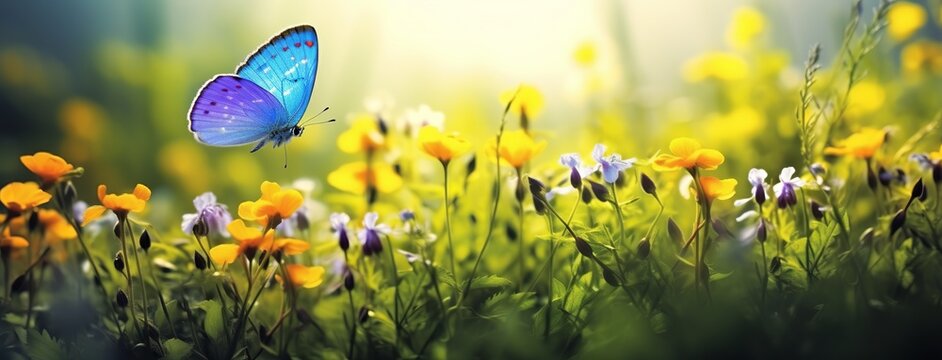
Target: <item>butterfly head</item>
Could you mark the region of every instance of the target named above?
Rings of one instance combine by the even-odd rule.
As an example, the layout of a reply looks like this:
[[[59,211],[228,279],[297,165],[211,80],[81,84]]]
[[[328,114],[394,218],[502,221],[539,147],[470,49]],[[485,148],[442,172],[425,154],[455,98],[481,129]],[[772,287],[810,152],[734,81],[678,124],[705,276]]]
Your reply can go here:
[[[299,137],[303,134],[304,128],[305,127],[297,126],[297,125],[292,128],[292,133],[294,137]]]

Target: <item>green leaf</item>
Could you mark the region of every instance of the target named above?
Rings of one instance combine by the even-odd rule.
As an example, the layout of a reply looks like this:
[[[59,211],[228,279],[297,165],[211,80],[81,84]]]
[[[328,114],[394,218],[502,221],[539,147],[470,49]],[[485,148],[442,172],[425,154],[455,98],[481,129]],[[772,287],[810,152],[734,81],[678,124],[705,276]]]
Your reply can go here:
[[[209,337],[218,343],[225,335],[225,323],[223,319],[223,311],[222,307],[218,302],[211,300],[207,300],[196,304],[196,307],[204,310],[206,314],[204,321],[204,330]]]
[[[508,287],[514,284],[508,279],[494,275],[486,275],[474,279],[471,284],[471,289],[494,288],[499,288]]]
[[[67,359],[66,355],[59,342],[52,338],[48,333],[44,331],[41,334],[38,330],[31,328],[27,334],[27,341],[25,345],[25,349],[30,359],[45,360],[50,360]]]
[[[165,359],[170,360],[177,360],[190,358],[190,354],[192,350],[193,345],[186,343],[186,342],[176,338],[172,338],[167,340],[163,342],[163,346],[165,350]]]

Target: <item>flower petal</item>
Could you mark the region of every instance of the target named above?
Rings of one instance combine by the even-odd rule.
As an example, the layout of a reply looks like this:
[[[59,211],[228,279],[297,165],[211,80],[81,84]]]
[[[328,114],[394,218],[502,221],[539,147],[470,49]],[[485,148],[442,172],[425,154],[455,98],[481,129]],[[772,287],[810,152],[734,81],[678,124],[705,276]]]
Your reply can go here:
[[[214,247],[210,249],[209,254],[212,260],[216,263],[220,265],[224,265],[232,263],[237,259],[240,254],[240,246],[233,244],[222,244]]]
[[[141,200],[146,201],[150,199],[151,195],[151,190],[146,186],[142,184],[137,184],[134,189],[133,192],[134,196]]]
[[[87,208],[84,213],[82,218],[83,218],[82,226],[84,227],[91,222],[102,216],[107,209],[103,206],[99,205],[95,205]]]

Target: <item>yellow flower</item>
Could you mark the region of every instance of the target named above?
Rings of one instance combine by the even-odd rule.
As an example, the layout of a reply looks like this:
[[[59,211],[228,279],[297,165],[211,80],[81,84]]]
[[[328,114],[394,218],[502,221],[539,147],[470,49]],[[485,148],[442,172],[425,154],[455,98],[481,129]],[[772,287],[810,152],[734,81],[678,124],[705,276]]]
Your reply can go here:
[[[290,282],[294,287],[313,288],[318,287],[323,281],[325,270],[322,266],[315,266],[309,267],[296,264],[290,264],[286,266],[286,272]]]
[[[942,145],[940,145],[940,147],[938,151],[932,152],[927,155],[931,158],[930,159],[937,161],[937,162],[942,161]]]
[[[712,202],[714,200],[727,200],[731,198],[735,195],[735,188],[738,182],[734,179],[720,179],[710,176],[702,176],[700,179],[700,186],[708,202]]]
[[[500,159],[516,169],[520,169],[528,162],[545,148],[547,144],[546,140],[534,141],[524,130],[516,130],[512,131],[505,131],[500,141],[500,147],[496,149],[496,140],[491,140],[488,148],[492,154],[496,152],[500,157]]]
[[[925,10],[920,5],[910,2],[901,1],[894,4],[890,7],[887,16],[887,30],[891,38],[898,41],[902,41],[907,39],[920,29],[925,23],[927,19],[927,15]]]
[[[97,193],[101,205],[96,205],[88,207],[85,212],[83,218],[83,226],[100,217],[108,210],[112,210],[119,219],[126,217],[129,212],[142,212],[151,196],[151,192],[149,188],[141,184],[136,185],[132,193],[116,194],[106,194],[107,190],[106,186],[103,184],[98,186]]]
[[[573,53],[573,57],[576,63],[584,67],[591,67],[595,62],[597,58],[597,52],[595,44],[591,42],[586,41],[578,45]]]
[[[690,138],[681,137],[672,140],[669,146],[672,154],[661,154],[656,157],[653,163],[653,169],[660,171],[667,171],[681,168],[691,170],[698,168],[705,170],[714,170],[725,161],[724,155],[717,150],[702,148],[701,144],[695,140]]]
[[[513,99],[514,103],[511,107],[511,112],[518,116],[524,113],[529,120],[536,118],[542,112],[544,105],[544,99],[542,94],[536,87],[526,84],[522,84],[517,88],[511,89],[503,92],[500,96],[500,102],[505,105]]]
[[[847,138],[838,142],[838,145],[834,147],[827,147],[824,154],[833,155],[852,156],[863,159],[867,159],[872,158],[876,151],[881,147],[885,140],[885,131],[872,128],[865,128]]]
[[[41,178],[44,183],[48,184],[56,182],[62,177],[68,174],[74,170],[74,166],[70,164],[60,157],[46,152],[38,152],[33,155],[24,155],[19,158],[24,166],[32,172]]]
[[[54,244],[64,240],[69,240],[77,238],[77,232],[70,222],[58,212],[50,209],[39,209],[38,211],[39,221],[44,230],[44,240],[50,244]]]
[[[732,48],[747,48],[751,46],[756,38],[764,32],[766,25],[766,20],[763,14],[756,9],[751,7],[741,7],[734,13],[732,22],[727,30],[726,36],[727,42]]]
[[[343,165],[329,174],[327,180],[329,184],[340,190],[360,195],[365,193],[368,187],[372,187],[377,191],[381,193],[389,193],[399,189],[403,183],[401,178],[387,163],[373,163],[369,172],[365,162],[354,162]]]
[[[848,94],[847,103],[847,108],[846,113],[848,117],[857,117],[875,112],[881,108],[885,101],[886,97],[886,92],[882,86],[874,81],[865,80],[858,83],[853,86]]]
[[[339,135],[337,142],[339,149],[344,152],[353,154],[363,152],[368,152],[377,150],[383,147],[385,143],[384,135],[381,132],[377,120],[373,115],[363,114],[355,117],[350,128]]]
[[[255,221],[265,225],[274,220],[278,222],[293,215],[303,203],[303,197],[299,191],[292,189],[282,189],[279,184],[265,180],[260,186],[261,192],[261,197],[256,201],[248,201],[242,202],[239,206],[238,212],[239,216],[246,220]]]
[[[0,248],[2,248],[4,252],[8,251],[10,249],[19,249],[28,247],[29,245],[28,241],[24,238],[20,236],[11,235],[11,231],[8,226],[0,235]]]
[[[9,216],[14,216],[27,211],[35,207],[43,204],[49,201],[52,196],[44,191],[40,189],[39,185],[34,182],[12,182],[0,189],[0,201],[6,208],[11,215]]]
[[[714,79],[724,81],[732,81],[744,79],[748,73],[748,66],[745,60],[741,56],[734,53],[718,52],[708,52],[692,59],[687,62],[684,67],[684,78],[689,82],[699,82],[708,79]]]
[[[900,57],[901,67],[904,72],[909,73],[917,73],[922,71],[926,71],[934,73],[942,73],[942,44],[936,42],[926,41],[918,41],[907,45],[901,50]]]
[[[246,226],[242,219],[236,219],[225,228],[238,244],[221,244],[209,249],[209,257],[216,263],[220,265],[231,264],[242,255],[253,258],[258,251],[264,251],[269,253],[280,252],[286,255],[296,255],[305,252],[311,246],[305,241],[294,239],[283,239],[275,240],[275,229],[270,229],[263,234],[262,230],[252,227]]]
[[[438,159],[443,163],[447,164],[451,159],[466,154],[471,148],[471,144],[467,141],[458,137],[457,134],[444,134],[433,126],[425,126],[420,129],[418,139],[424,151],[428,154]]]

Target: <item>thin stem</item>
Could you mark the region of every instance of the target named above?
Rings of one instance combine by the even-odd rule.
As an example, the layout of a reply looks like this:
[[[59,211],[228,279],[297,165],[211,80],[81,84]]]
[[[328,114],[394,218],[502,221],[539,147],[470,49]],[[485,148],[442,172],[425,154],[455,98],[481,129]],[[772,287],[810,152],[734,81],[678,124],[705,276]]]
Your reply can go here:
[[[143,314],[145,327],[149,326],[148,314],[149,308],[149,303],[147,293],[147,286],[142,267],[138,249],[139,246],[135,242],[132,246],[134,253],[136,267],[140,278],[140,284],[142,292],[142,296]],[[129,222],[125,221],[124,223],[130,236],[134,237],[133,231]]]
[[[518,254],[518,266],[521,288],[526,280],[525,269],[526,271],[525,260],[525,255],[526,249],[524,231],[524,222],[525,218],[524,209],[524,204],[522,199],[518,198],[518,243],[519,247]],[[517,178],[517,191],[519,192],[523,185],[522,173],[520,168],[516,168]]]
[[[356,337],[357,317],[357,313],[355,308],[354,301],[352,293],[352,289],[348,289],[347,291],[350,314],[351,318],[350,327],[349,344],[347,356],[349,360],[354,358],[354,353]],[[351,271],[349,268],[349,255],[345,250],[344,252],[345,263],[347,267],[346,271]]]
[[[134,326],[139,335],[143,336],[136,313],[135,297],[134,286],[129,262],[127,242],[125,228],[126,217],[119,216],[119,221],[117,225],[118,229],[119,239],[122,249],[122,254],[125,259],[126,265],[124,268],[126,280],[128,287],[128,295],[132,320]]]
[[[459,279],[459,277],[456,268],[456,260],[453,242],[452,230],[450,212],[450,207],[448,167],[449,162],[445,161],[442,161],[444,176],[444,198],[445,220],[449,251],[450,254],[451,268],[452,273],[455,279]]]
[[[398,351],[400,339],[401,328],[399,318],[399,284],[398,271],[395,263],[395,259],[393,251],[393,245],[389,236],[385,236],[388,244],[387,248],[389,256],[392,278],[393,276],[394,290],[394,321],[396,330],[395,341],[396,350]]]

